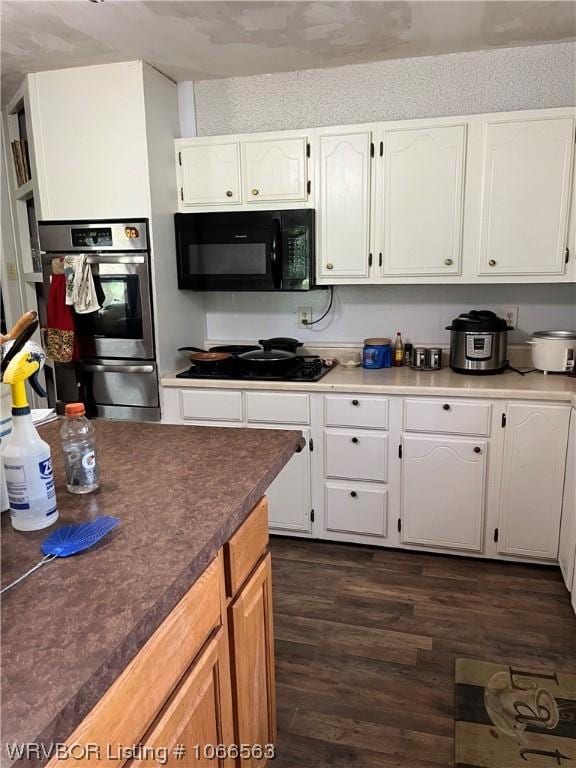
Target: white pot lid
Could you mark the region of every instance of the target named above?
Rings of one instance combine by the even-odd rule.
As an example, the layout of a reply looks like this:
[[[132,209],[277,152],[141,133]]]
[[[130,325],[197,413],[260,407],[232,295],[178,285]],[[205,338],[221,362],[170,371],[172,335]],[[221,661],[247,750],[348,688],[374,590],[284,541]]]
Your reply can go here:
[[[558,340],[565,341],[576,340],[576,331],[562,330],[553,330],[549,331],[539,331],[532,333],[532,337],[536,339]]]

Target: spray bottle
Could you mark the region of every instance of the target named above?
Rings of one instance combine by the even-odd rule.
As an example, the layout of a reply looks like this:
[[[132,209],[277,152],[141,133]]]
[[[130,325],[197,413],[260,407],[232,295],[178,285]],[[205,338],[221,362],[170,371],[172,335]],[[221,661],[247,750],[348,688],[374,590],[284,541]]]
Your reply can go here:
[[[26,393],[25,381],[29,379],[32,387],[39,395],[45,397],[46,393],[39,384],[37,376],[43,361],[43,354],[40,349],[28,348],[15,355],[6,368],[2,377],[3,383],[11,385],[12,401],[12,430],[2,451],[2,462],[9,498],[12,526],[18,531],[32,531],[48,527],[58,519],[58,514],[52,468],[50,447],[39,435],[33,423]]]

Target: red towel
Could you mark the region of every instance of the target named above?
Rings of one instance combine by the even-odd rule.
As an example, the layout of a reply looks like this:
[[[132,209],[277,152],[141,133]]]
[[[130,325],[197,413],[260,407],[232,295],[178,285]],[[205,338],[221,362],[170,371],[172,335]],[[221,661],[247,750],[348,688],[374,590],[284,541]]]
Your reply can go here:
[[[66,280],[64,274],[54,274],[51,278],[47,307],[46,352],[51,359],[57,362],[66,363],[80,359],[79,358],[72,307],[66,304]]]

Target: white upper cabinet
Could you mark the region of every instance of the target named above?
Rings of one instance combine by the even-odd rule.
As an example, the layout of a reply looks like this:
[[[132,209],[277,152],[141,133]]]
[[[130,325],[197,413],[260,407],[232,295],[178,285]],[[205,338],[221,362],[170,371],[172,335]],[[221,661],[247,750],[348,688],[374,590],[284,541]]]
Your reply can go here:
[[[148,188],[148,160],[146,143],[147,119],[142,62],[127,62],[40,72],[28,76],[31,114],[40,200],[36,210],[42,219],[57,219],[70,220],[145,217],[151,215]]]
[[[257,134],[181,139],[175,141],[179,210],[183,212],[193,210],[225,210],[230,207],[242,210],[255,209],[305,207],[308,203],[309,190],[308,175],[308,140],[306,134],[286,133],[263,135]]]
[[[570,406],[554,405],[535,405],[514,403],[508,406],[506,413],[506,425],[498,539],[498,549],[499,553],[557,560],[559,537],[567,446]]]
[[[371,131],[353,132],[348,133],[323,131],[318,133],[317,152],[318,161],[317,170],[317,275],[321,282],[330,283],[368,282],[370,277],[369,257],[371,234]]]
[[[565,267],[565,260],[575,122],[572,117],[553,119],[543,119],[488,121],[485,130],[481,237],[479,274],[525,275],[563,274]]]
[[[240,151],[238,142],[186,145],[180,144],[176,147],[180,181],[180,201],[183,206],[210,206],[224,204],[237,204],[241,202],[240,174]]]
[[[382,192],[378,197],[381,227],[380,247],[383,251],[382,274],[393,276],[450,275],[459,273],[461,260],[464,175],[465,165],[466,125],[460,124],[384,131],[384,144],[382,178]]]
[[[248,141],[242,142],[242,152],[244,199],[247,203],[274,201],[305,201],[307,197],[306,148],[307,141],[304,136],[295,138]]]
[[[401,505],[402,513],[401,543],[481,552],[483,545],[487,441],[482,440],[465,440],[454,438],[437,438],[425,436],[405,436],[403,440]]]

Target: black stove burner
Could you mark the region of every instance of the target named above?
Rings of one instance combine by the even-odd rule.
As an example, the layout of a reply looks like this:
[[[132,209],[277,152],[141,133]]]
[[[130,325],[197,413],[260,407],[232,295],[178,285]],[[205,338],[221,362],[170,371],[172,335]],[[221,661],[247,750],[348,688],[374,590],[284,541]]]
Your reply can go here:
[[[201,369],[193,366],[187,371],[177,374],[177,378],[205,380],[214,379],[257,381],[318,381],[330,371],[334,366],[327,366],[321,358],[316,356],[296,356],[293,367],[280,373],[255,372],[248,367],[244,361],[234,358],[220,362],[208,367],[204,364]]]

